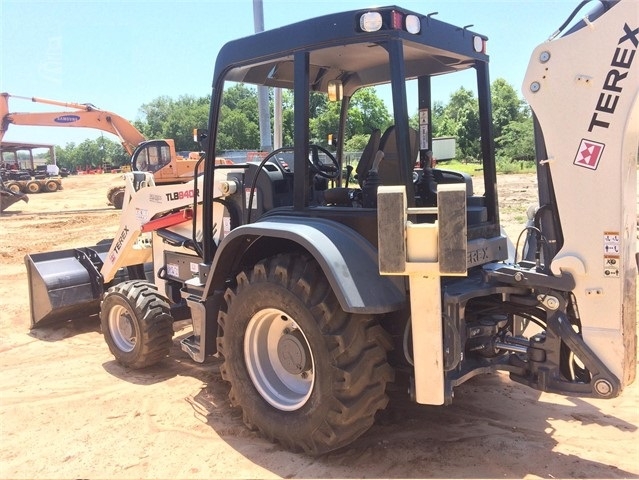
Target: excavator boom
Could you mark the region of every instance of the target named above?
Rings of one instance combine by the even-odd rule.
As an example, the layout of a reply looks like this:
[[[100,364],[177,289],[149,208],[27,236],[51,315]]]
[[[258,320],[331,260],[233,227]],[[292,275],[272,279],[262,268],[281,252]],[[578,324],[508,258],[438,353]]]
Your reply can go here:
[[[129,155],[132,155],[136,147],[146,139],[129,121],[114,113],[101,110],[89,104],[62,102],[34,97],[22,97],[11,95],[3,92],[0,96],[0,142],[11,124],[18,125],[63,127],[78,127],[98,129],[116,135]],[[13,113],[9,111],[8,101],[10,97],[17,98],[34,102],[65,107],[74,110],[59,112],[36,112]]]

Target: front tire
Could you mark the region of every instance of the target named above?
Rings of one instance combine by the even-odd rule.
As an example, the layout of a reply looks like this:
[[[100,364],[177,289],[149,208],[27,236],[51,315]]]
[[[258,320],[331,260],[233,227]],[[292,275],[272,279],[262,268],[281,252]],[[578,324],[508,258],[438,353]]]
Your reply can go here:
[[[6,184],[6,188],[12,192],[12,193],[17,194],[22,192],[22,189],[19,183],[15,182],[10,182]]]
[[[251,269],[238,274],[236,287],[225,292],[225,306],[218,316],[223,335],[218,338],[218,348],[224,357],[221,376],[231,384],[229,397],[233,405],[242,407],[244,422],[271,440],[278,441],[288,448],[314,454],[321,454],[349,444],[372,426],[375,413],[386,406],[388,399],[385,393],[386,383],[393,380],[393,371],[387,362],[386,353],[391,347],[389,338],[374,316],[344,313],[316,261],[306,256],[287,253],[263,260]]]
[[[159,294],[155,285],[145,281],[133,280],[120,283],[109,289],[102,300],[100,313],[102,330],[109,349],[119,363],[129,368],[138,369],[154,365],[167,356],[171,347],[173,332],[169,303]]]

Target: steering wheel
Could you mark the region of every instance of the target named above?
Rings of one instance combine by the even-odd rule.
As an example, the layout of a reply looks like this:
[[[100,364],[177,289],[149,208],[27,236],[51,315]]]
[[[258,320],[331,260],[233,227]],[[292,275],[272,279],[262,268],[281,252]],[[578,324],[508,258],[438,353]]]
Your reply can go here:
[[[336,158],[326,149],[320,145],[310,144],[309,146],[311,154],[311,158],[309,160],[311,164],[311,172],[324,178],[333,180],[338,178],[340,174],[340,166]],[[322,163],[320,159],[320,152],[326,155],[330,159],[332,163],[331,165]]]

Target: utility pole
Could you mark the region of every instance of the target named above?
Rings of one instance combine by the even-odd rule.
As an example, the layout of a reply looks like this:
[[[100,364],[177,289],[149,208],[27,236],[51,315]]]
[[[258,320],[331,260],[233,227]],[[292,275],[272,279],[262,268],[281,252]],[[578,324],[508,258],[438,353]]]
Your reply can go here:
[[[269,96],[269,91],[267,86],[258,86],[258,101],[259,123],[261,151],[271,152],[273,148],[271,137],[270,119]],[[262,0],[253,0],[254,20],[254,26],[256,34],[264,30],[264,20]]]

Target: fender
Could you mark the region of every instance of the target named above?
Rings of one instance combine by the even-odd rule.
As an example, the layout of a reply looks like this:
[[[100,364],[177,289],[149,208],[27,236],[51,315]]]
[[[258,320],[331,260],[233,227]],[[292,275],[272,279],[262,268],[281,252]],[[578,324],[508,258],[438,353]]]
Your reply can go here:
[[[338,299],[342,309],[349,313],[383,314],[400,309],[405,305],[406,297],[403,277],[384,277],[379,274],[377,251],[369,242],[350,228],[336,222],[317,218],[299,218],[287,216],[269,216],[267,219],[233,229],[218,246],[204,294],[205,298],[213,292],[224,288],[225,280],[231,275],[254,244],[269,238],[269,251],[275,253],[289,247],[277,247],[277,239],[291,241],[299,245],[310,253],[321,267]]]

